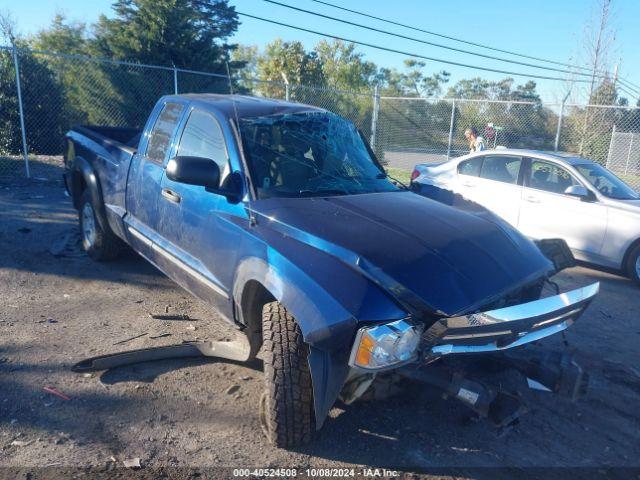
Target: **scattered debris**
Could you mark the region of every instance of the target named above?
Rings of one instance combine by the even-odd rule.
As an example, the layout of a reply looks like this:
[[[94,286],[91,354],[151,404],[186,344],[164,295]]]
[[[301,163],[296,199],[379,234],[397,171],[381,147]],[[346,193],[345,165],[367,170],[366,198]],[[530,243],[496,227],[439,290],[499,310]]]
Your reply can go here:
[[[188,329],[186,330],[193,331],[197,330],[197,327],[192,324],[191,324],[185,328]]]
[[[119,341],[115,343],[112,344],[114,345],[118,345],[123,344],[138,338],[148,335],[148,332],[144,332],[144,333],[138,335]]]
[[[231,386],[226,390],[226,394],[231,395],[238,391],[240,388],[240,386],[236,384],[235,384]]]
[[[240,378],[242,379],[241,380],[245,381],[252,380],[253,377],[249,376],[244,376]]]
[[[122,464],[127,468],[139,468],[141,467],[141,463],[140,458],[137,457],[129,459],[125,459]]]
[[[35,440],[23,441],[19,440],[15,440],[11,442],[11,446],[23,447],[26,446],[30,445]]]
[[[85,378],[92,378],[93,376],[93,374],[91,373],[84,373],[83,376]]]
[[[44,391],[52,394],[62,399],[68,401],[72,399],[57,389],[53,387],[45,386],[43,389]]]
[[[148,336],[151,339],[155,339],[171,336],[172,334],[168,332],[164,332],[157,334]]]
[[[150,314],[151,319],[164,320],[190,320],[190,319],[189,315],[185,314]]]
[[[70,295],[68,294],[63,294],[63,298],[70,298]]]
[[[612,318],[612,315],[606,312],[602,309],[599,310],[599,312],[606,318],[610,318],[608,319]]]
[[[53,324],[58,323],[58,321],[52,318],[48,318],[46,319],[42,319],[37,321],[37,323],[49,323]]]

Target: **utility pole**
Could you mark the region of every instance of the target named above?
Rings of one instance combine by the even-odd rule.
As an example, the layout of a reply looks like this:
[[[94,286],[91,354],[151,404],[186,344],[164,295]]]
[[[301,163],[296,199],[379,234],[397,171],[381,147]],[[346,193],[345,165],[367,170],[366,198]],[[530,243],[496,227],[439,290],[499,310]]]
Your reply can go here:
[[[285,86],[285,99],[286,101],[290,101],[290,85],[287,77],[284,71],[280,71],[281,75],[283,79]]]

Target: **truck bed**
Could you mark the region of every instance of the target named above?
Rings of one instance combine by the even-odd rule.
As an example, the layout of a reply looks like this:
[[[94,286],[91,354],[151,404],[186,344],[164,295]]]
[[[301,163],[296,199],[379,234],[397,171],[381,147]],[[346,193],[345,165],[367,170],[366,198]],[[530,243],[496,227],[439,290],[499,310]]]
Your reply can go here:
[[[73,190],[78,187],[77,182],[77,177],[71,173],[77,171],[75,162],[87,162],[97,174],[97,180],[109,221],[113,229],[117,231],[119,222],[115,217],[122,217],[126,209],[125,200],[126,180],[130,163],[132,158],[136,152],[142,131],[135,128],[84,125],[74,127],[66,134],[65,141],[64,159],[65,165],[65,183],[70,194],[74,199]]]

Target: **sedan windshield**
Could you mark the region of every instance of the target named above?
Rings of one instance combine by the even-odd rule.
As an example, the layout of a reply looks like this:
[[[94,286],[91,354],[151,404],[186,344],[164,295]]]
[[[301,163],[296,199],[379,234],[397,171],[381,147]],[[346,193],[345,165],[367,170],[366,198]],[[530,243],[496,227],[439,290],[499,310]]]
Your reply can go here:
[[[610,198],[624,200],[629,200],[640,199],[640,195],[629,186],[607,169],[596,163],[574,165],[575,167],[600,193]]]
[[[328,112],[305,112],[241,119],[240,126],[243,147],[253,181],[257,188],[259,198],[321,196],[392,191],[400,190],[388,180],[382,168],[370,152],[358,131],[352,123]]]

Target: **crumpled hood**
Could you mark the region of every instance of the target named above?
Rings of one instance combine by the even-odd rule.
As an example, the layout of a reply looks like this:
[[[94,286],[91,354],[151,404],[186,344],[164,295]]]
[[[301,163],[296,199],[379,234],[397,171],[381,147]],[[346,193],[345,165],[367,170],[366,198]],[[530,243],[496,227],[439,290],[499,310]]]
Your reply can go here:
[[[552,271],[553,267],[534,244],[493,214],[472,204],[466,204],[459,208],[451,207],[410,192],[389,192],[317,198],[272,198],[253,202],[251,207],[258,216],[258,223],[268,222],[270,227],[284,235],[293,237],[312,248],[320,249],[336,257],[380,286],[411,312],[434,313],[446,315],[455,315],[472,310]]]

